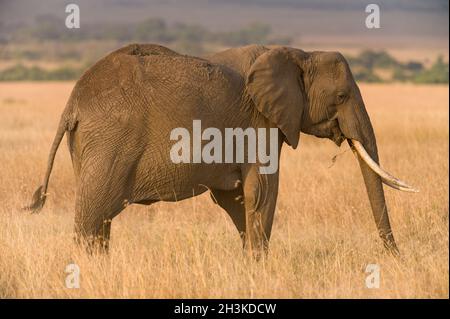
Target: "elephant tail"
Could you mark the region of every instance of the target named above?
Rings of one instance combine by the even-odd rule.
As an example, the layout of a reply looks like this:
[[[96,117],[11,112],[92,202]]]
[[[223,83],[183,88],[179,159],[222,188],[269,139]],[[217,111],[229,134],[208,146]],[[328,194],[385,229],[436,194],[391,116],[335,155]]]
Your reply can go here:
[[[63,137],[64,137],[66,130],[71,129],[70,127],[75,125],[70,125],[68,119],[66,110],[61,117],[57,131],[51,147],[50,153],[48,159],[47,168],[44,180],[42,185],[37,188],[33,195],[31,204],[23,208],[24,210],[28,210],[33,213],[37,213],[41,210],[45,203],[47,195],[47,189],[56,153]]]

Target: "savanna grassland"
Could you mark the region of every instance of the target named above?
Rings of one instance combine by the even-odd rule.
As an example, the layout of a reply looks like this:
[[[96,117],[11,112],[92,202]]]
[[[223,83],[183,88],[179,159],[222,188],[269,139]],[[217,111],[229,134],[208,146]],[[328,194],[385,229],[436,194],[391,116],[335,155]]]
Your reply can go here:
[[[268,260],[258,263],[243,257],[239,236],[226,213],[213,203],[208,194],[177,203],[160,203],[150,206],[130,206],[113,221],[110,253],[106,256],[90,256],[74,245],[72,238],[75,188],[70,158],[65,143],[60,146],[51,178],[47,203],[41,213],[32,215],[21,210],[43,178],[49,149],[61,114],[74,83],[23,83],[0,83],[0,298],[104,298],[195,298],[246,297],[255,298],[449,298],[449,242],[448,215],[449,175],[448,86],[423,86],[403,84],[363,84],[361,90],[377,136],[382,167],[421,190],[416,194],[404,193],[385,188],[393,228],[401,253],[400,259],[386,254],[378,237],[357,163],[347,145],[337,148],[332,142],[302,135],[298,150],[284,148],[281,161],[280,191]],[[80,289],[66,289],[65,284],[65,268],[70,262],[79,265],[81,273]],[[381,273],[380,289],[368,289],[365,284],[367,264],[379,264]],[[333,164],[332,157],[340,153]]]

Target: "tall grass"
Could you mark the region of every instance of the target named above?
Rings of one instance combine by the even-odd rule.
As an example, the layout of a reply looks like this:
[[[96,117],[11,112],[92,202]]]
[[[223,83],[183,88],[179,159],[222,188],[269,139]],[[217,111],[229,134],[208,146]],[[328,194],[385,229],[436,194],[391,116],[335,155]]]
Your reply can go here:
[[[378,237],[357,163],[348,147],[336,148],[332,142],[302,135],[298,151],[284,148],[281,161],[280,191],[268,261],[256,263],[242,255],[240,239],[227,215],[211,201],[207,194],[177,203],[159,203],[148,207],[131,205],[113,221],[110,255],[104,256],[89,256],[73,244],[74,180],[69,155],[64,144],[59,150],[49,189],[50,195],[43,211],[33,216],[19,208],[29,202],[31,194],[43,177],[48,153],[59,119],[73,84],[69,83],[1,83],[0,91],[0,298],[89,298],[102,297],[123,298],[263,297],[288,298],[448,298],[448,211],[448,153],[449,149],[448,114],[448,86],[380,85],[362,85],[361,89],[377,135],[381,161],[383,167],[421,190],[418,194],[403,193],[386,188],[386,196],[394,232],[402,255],[397,260],[386,254]],[[80,289],[65,288],[65,267],[75,262],[81,270]],[[365,284],[367,264],[379,264],[381,280],[379,289],[368,289]],[[333,166],[330,158],[339,153]]]

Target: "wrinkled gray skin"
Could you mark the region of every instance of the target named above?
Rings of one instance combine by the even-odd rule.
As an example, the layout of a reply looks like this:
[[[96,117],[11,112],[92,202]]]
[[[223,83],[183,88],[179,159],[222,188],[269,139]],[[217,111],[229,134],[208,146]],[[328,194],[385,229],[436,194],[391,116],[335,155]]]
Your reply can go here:
[[[170,159],[170,149],[175,142],[169,140],[171,130],[177,126],[191,130],[193,119],[201,119],[202,127],[231,128],[262,128],[277,127],[279,131],[278,147],[280,152],[284,142],[296,149],[301,132],[333,140],[338,146],[346,138],[360,141],[373,159],[378,161],[377,145],[371,123],[359,91],[347,63],[341,54],[333,52],[307,52],[287,47],[268,47],[253,45],[231,49],[209,56],[204,59],[181,55],[162,46],[133,44],[111,53],[88,70],[77,83],[64,110],[51,151],[47,171],[43,185],[35,192],[33,202],[28,208],[37,212],[43,206],[55,153],[62,138],[66,132],[76,178],[75,233],[90,247],[107,247],[110,236],[111,220],[129,204],[134,203],[147,205],[160,201],[178,201],[210,190],[214,201],[228,213],[239,232],[245,247],[258,258],[268,246],[277,198],[279,174],[260,175],[258,163],[226,164],[173,164]],[[391,252],[398,252],[391,230],[381,180],[363,161],[359,161],[375,221],[384,244]]]

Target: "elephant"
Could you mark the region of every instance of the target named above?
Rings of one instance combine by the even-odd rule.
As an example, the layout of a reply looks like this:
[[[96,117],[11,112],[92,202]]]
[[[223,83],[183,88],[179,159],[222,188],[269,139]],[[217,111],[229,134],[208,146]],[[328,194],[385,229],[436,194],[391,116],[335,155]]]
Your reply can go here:
[[[110,53],[87,70],[76,83],[63,112],[50,152],[47,169],[43,183],[34,193],[32,203],[25,208],[37,213],[44,205],[55,155],[62,139],[66,135],[76,181],[75,218],[75,238],[93,249],[108,250],[112,220],[129,204],[149,205],[161,201],[180,201],[209,191],[214,202],[226,211],[239,232],[245,250],[258,259],[267,253],[278,193],[279,173],[260,174],[261,160],[249,162],[247,153],[244,162],[176,163],[170,160],[171,132],[174,128],[186,128],[190,133],[193,120],[201,120],[203,124],[223,132],[227,128],[275,129],[278,134],[275,143],[279,155],[284,144],[297,149],[301,133],[330,139],[338,146],[347,141],[358,160],[379,235],[388,251],[397,254],[398,250],[391,228],[382,183],[400,190],[412,192],[416,190],[380,168],[375,134],[358,86],[343,55],[337,52],[305,51],[296,48],[280,46],[248,45],[201,57],[182,55],[168,48],[155,44],[131,44]]]

